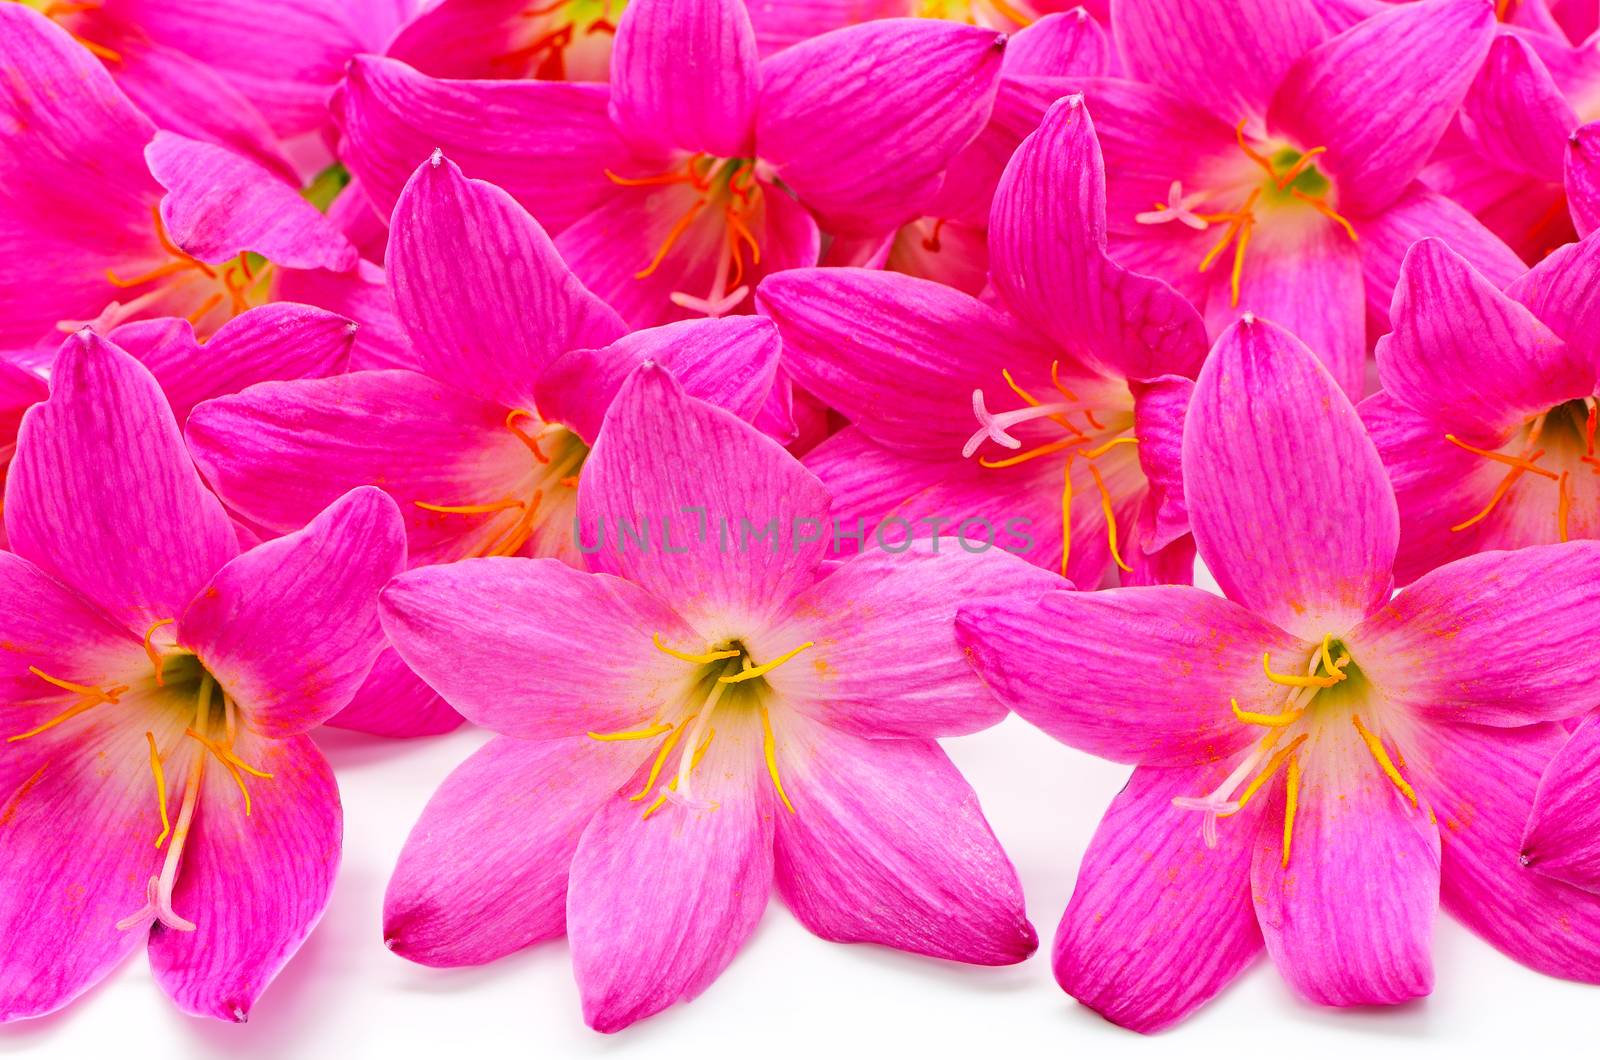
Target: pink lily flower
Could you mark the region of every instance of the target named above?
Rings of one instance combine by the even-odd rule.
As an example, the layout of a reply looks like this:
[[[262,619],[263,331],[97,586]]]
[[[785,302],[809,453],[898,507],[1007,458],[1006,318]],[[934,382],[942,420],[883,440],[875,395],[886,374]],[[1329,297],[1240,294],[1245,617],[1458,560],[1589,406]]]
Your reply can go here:
[[[1600,615],[1588,603],[1600,578],[1600,543],[1578,542],[1476,556],[1441,567],[1391,599],[1400,518],[1381,461],[1343,389],[1309,349],[1281,328],[1248,315],[1222,335],[1199,375],[1183,438],[1188,513],[1200,554],[1226,598],[1188,587],[1150,587],[986,601],[961,608],[957,635],[1000,700],[1063,742],[1136,767],[1093,838],[1054,944],[1055,975],[1066,991],[1113,1022],[1147,1033],[1177,1022],[1220,991],[1265,948],[1295,993],[1324,1005],[1395,1004],[1431,992],[1431,928],[1440,905],[1514,959],[1552,975],[1600,982],[1600,898],[1525,869],[1518,858],[1524,821],[1542,770],[1564,743],[1560,721],[1588,709],[1600,694],[1600,659],[1571,647],[1600,634]],[[1072,696],[1063,696],[1053,674],[1072,674]]]
[[[1249,306],[1289,327],[1324,358],[1349,395],[1360,397],[1365,374],[1367,317],[1383,321],[1403,253],[1418,238],[1432,234],[1446,239],[1497,282],[1508,282],[1526,266],[1468,212],[1415,180],[1453,119],[1491,43],[1495,24],[1490,0],[1434,0],[1396,5],[1330,37],[1314,0],[1126,0],[1113,7],[1113,27],[1130,79],[1092,79],[1069,85],[1046,78],[1031,89],[1036,114],[1069,88],[1086,91],[1106,155],[1110,251],[1123,265],[1161,276],[1202,308],[1213,336]]]
[[[358,370],[338,377],[266,383],[198,406],[188,420],[188,439],[198,465],[230,508],[271,533],[300,528],[332,499],[361,484],[380,485],[401,504],[414,567],[485,555],[555,556],[580,562],[571,531],[579,478],[608,403],[634,367],[651,357],[678,370],[692,390],[750,419],[761,413],[772,392],[781,344],[775,326],[759,318],[687,322],[630,334],[620,317],[579,283],[539,224],[503,190],[467,177],[438,152],[417,169],[394,211],[387,275],[399,317],[415,352],[414,369]],[[418,735],[454,727],[460,719],[392,653],[385,651],[366,686],[334,724],[387,735]]]
[[[338,500],[303,530],[241,553],[232,523],[195,473],[163,393],[149,370],[87,330],[66,340],[53,368],[50,397],[25,415],[6,490],[4,517],[12,551],[0,553],[6,728],[3,758],[7,826],[0,835],[0,1020],[41,1015],[61,1008],[101,979],[144,941],[160,987],[186,1012],[238,1022],[312,929],[325,907],[340,854],[341,816],[334,776],[306,732],[338,710],[360,684],[383,643],[377,612],[378,589],[404,566],[404,544],[396,505],[377,489],[358,490]]]
[[[0,296],[10,308],[0,326],[0,349],[59,344],[59,330],[90,321],[103,332],[131,320],[165,316],[188,317],[203,339],[244,310],[271,300],[308,302],[344,313],[382,334],[381,308],[362,298],[363,289],[382,285],[337,228],[295,189],[256,163],[220,147],[157,129],[119,90],[103,66],[60,28],[20,4],[0,5],[0,61],[29,75],[0,82],[0,172],[7,192],[0,200],[0,239],[27,252],[8,255],[0,266]]]
[[[787,366],[800,383],[855,424],[808,455],[807,463],[831,489],[838,518],[881,526],[900,519],[912,531],[988,537],[1083,586],[1099,586],[1115,571],[1127,582],[1190,581],[1193,555],[1184,514],[1178,445],[1192,377],[1206,353],[1204,327],[1196,311],[1164,282],[1126,270],[1106,256],[1104,173],[1094,128],[1080,96],[1058,102],[1013,156],[996,192],[989,234],[992,279],[1002,310],[948,287],[895,274],[851,269],[796,270],[767,278],[759,302],[782,333]]]
[[[385,940],[394,951],[427,965],[482,964],[539,940],[568,935],[587,1024],[612,1033],[706,989],[749,938],[775,886],[801,922],[825,940],[874,942],[945,959],[996,966],[1024,960],[1037,946],[1014,871],[983,818],[974,793],[934,740],[994,724],[1004,713],[982,690],[949,631],[957,600],[988,593],[1047,589],[1057,578],[996,551],[862,555],[832,569],[823,562],[828,498],[820,483],[766,436],[724,411],[689,397],[662,367],[642,366],[607,415],[578,504],[588,572],[548,560],[481,559],[408,572],[383,593],[384,628],[407,661],[470,719],[501,734],[460,767],[436,793],[408,840],[385,898]],[[469,869],[450,853],[469,839],[485,855]],[[602,642],[606,651],[574,667],[573,653]],[[645,550],[616,536],[643,527]],[[751,524],[772,531],[766,540],[747,536]]]
[[[1440,241],[1420,240],[1406,256],[1391,312],[1395,330],[1377,343],[1377,365],[1383,391],[1363,401],[1359,409],[1393,484],[1402,516],[1396,574],[1403,585],[1443,563],[1479,552],[1600,536],[1600,455],[1596,443],[1600,342],[1596,338],[1592,291],[1600,266],[1600,236],[1558,250],[1503,292]]]
[[[343,135],[340,152],[381,214],[391,207],[407,174],[437,145],[470,172],[509,190],[551,232],[573,272],[635,327],[742,311],[761,276],[819,261],[819,224],[840,237],[884,234],[919,215],[936,194],[949,161],[983,128],[998,77],[1006,38],[992,30],[925,20],[884,20],[836,31],[758,61],[754,31],[742,0],[633,0],[620,20],[610,86],[530,81],[438,81],[391,59],[358,58],[332,104]]]
[[[1556,248],[1593,229],[1600,198],[1593,191],[1597,184],[1592,142],[1600,130],[1584,132],[1579,127],[1600,117],[1600,39],[1574,47],[1558,35],[1503,33],[1496,38],[1463,106],[1459,127],[1423,174],[1428,184],[1468,207],[1492,230],[1529,261],[1537,261]],[[1572,184],[1571,202],[1565,185]]]

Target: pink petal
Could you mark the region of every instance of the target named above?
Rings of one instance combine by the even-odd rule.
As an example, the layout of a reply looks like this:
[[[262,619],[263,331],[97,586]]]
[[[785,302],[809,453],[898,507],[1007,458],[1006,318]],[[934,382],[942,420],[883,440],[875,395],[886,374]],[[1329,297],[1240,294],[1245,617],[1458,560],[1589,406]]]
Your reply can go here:
[[[418,504],[451,505],[494,503],[520,489],[534,461],[525,444],[505,428],[507,410],[416,373],[396,370],[359,372],[333,378],[260,384],[243,393],[200,404],[190,416],[187,437],[196,462],[231,509],[280,534],[299,529],[340,496],[357,486],[377,485],[394,496],[405,522],[412,564],[458,559],[487,547],[503,529],[482,517],[429,511]]]
[[[752,718],[721,718],[701,766],[693,772],[695,796],[716,803],[716,810],[697,809],[666,802],[646,820],[642,804],[618,793],[604,804],[584,832],[573,860],[567,899],[567,927],[586,1024],[601,1032],[612,1033],[682,1000],[692,1000],[720,974],[751,934],[767,903],[773,879],[774,798],[765,791],[761,725]]]
[[[1564,744],[1566,733],[1557,725],[1492,730],[1468,725],[1418,726],[1407,757],[1418,772],[1419,785],[1439,815],[1442,850],[1441,900],[1445,909],[1492,944],[1520,962],[1546,974],[1588,982],[1600,982],[1600,898],[1529,869],[1520,860],[1522,830],[1542,772]]]
[[[1220,824],[1216,849],[1205,847],[1197,814],[1173,806],[1172,799],[1211,790],[1232,765],[1226,761],[1182,769],[1138,768],[1106,812],[1083,859],[1074,892],[1057,931],[1053,952],[1053,972],[1064,990],[1111,1022],[1147,1034],[1181,1021],[1224,989],[1260,953],[1262,941],[1249,893],[1249,865],[1260,813],[1252,807]]]
[[[1415,804],[1407,800],[1374,761],[1359,732],[1343,719],[1331,718],[1297,757],[1297,804],[1285,863],[1286,781],[1276,780],[1259,794],[1265,804],[1252,867],[1253,898],[1269,954],[1290,986],[1309,1001],[1336,1006],[1400,1003],[1432,992],[1431,934],[1439,903],[1440,832],[1426,801]]]
[[[786,0],[782,3],[761,3],[749,5],[749,12],[763,56],[769,55],[789,46],[843,26],[885,18],[904,17],[911,13],[907,0]]]
[[[741,0],[633,0],[619,19],[612,56],[611,116],[623,138],[643,153],[702,152],[724,158],[750,155],[760,77],[755,32]]]
[[[996,192],[990,223],[991,275],[1008,307],[1085,363],[1124,378],[1146,378],[1163,374],[1193,374],[1206,354],[1205,327],[1192,306],[1165,282],[1123,269],[1107,256],[1104,171],[1092,123],[1080,95],[1054,103],[1039,128],[1016,150]]]
[[[1200,555],[1226,595],[1283,628],[1313,641],[1349,629],[1389,598],[1399,529],[1393,493],[1377,454],[1348,398],[1302,343],[1276,325],[1247,317],[1222,335],[1200,375],[1186,422],[1183,455],[1188,512]]]
[[[187,319],[168,318],[124,324],[107,337],[148,368],[160,384],[178,422],[183,424],[196,403],[237,392],[257,382],[301,378],[318,378],[339,374],[345,369],[358,329],[352,321],[323,309],[281,301],[250,309],[229,321],[201,345]]]
[[[355,267],[359,255],[343,234],[294,187],[282,181],[259,164],[216,145],[160,131],[144,151],[150,172],[168,192],[161,202],[161,220],[173,242],[194,257],[215,265],[247,251],[258,253],[274,263],[289,268],[347,271]]]
[[[529,742],[499,735],[455,769],[432,796],[408,838],[385,892],[383,918],[384,943],[399,956],[428,966],[450,967],[488,963],[533,943],[565,934],[569,867],[583,831],[599,807],[629,780],[640,759],[636,746],[579,737]]]
[[[557,81],[602,81],[607,80],[612,39],[603,29],[587,29],[605,21],[611,10],[601,5],[582,9],[578,18],[567,18],[568,8],[545,5],[531,8],[526,0],[441,0],[409,20],[389,42],[383,53],[433,77],[472,79],[518,79],[526,77]],[[550,34],[559,34],[564,25],[572,25],[579,38],[564,48]],[[547,50],[540,45],[558,44]]]
[[[453,731],[465,720],[412,671],[387,644],[378,656],[368,677],[346,706],[325,723],[331,727],[391,738],[409,738],[435,735]]]
[[[775,654],[787,649],[780,646],[812,640],[815,644],[798,663],[772,672],[766,680],[786,704],[830,728],[869,737],[941,737],[976,731],[1001,721],[1006,711],[979,682],[954,634],[953,624],[958,605],[992,596],[1038,594],[1065,584],[1059,577],[997,549],[972,553],[947,538],[930,548],[896,554],[874,551],[851,558],[793,601],[788,618],[767,636]]]
[[[416,569],[396,579],[382,594],[382,625],[403,660],[470,720],[500,733],[524,739],[551,739],[593,732],[605,734],[644,727],[678,700],[683,664],[654,647],[654,638],[680,651],[699,652],[706,648],[667,606],[627,581],[577,571],[559,561],[490,558]],[[574,667],[571,660],[591,653],[595,644],[606,644],[606,665]]]
[[[509,407],[531,408],[533,386],[542,369],[568,350],[604,345],[624,334],[627,328],[612,309],[589,292],[565,265],[543,228],[508,194],[487,182],[466,179],[457,165],[438,152],[416,169],[396,205],[388,254],[388,276],[400,319],[428,375]]]
[[[1434,237],[1445,242],[1495,285],[1503,288],[1526,271],[1526,265],[1497,237],[1457,203],[1414,183],[1381,213],[1364,218],[1360,223],[1358,248],[1361,255],[1369,310],[1378,320],[1386,320],[1392,295],[1397,285],[1405,253],[1420,239]]]
[[[556,232],[601,204],[616,188],[604,171],[629,157],[607,114],[609,91],[604,85],[527,81],[446,81],[431,79],[394,60],[361,55],[352,61],[346,79],[329,103],[342,135],[339,153],[381,215],[388,217],[405,183],[436,147],[443,150],[469,174],[505,189],[549,229]]]
[[[758,293],[759,307],[779,325],[787,367],[805,388],[848,417],[869,439],[923,459],[955,459],[976,425],[972,413],[973,387],[986,382],[999,386],[1002,370],[1045,365],[1051,357],[1043,343],[1005,314],[944,285],[897,274],[863,269],[828,268],[789,271],[768,278]]]
[[[731,414],[691,398],[664,368],[647,364],[636,371],[613,404],[585,468],[578,502],[581,542],[591,568],[622,576],[669,602],[693,625],[750,624],[774,612],[813,580],[825,547],[823,540],[806,541],[802,529],[826,517],[829,501],[821,484],[776,443]],[[641,530],[654,544],[646,549],[628,548],[621,534],[626,526]],[[694,474],[696,467],[721,469],[719,474]]]
[[[0,951],[0,1018],[6,1021],[43,1015],[61,1008],[99,981],[143,941],[144,933],[117,929],[118,921],[144,904],[148,877],[158,872],[163,855],[153,844],[161,829],[143,726],[113,723],[111,714],[91,715],[63,738],[57,729],[10,749],[4,774],[6,827],[0,831],[0,887],[8,898],[0,907],[0,923],[8,943]],[[177,731],[159,733],[164,742],[183,738]],[[24,771],[17,750],[29,750]]]
[[[1138,460],[1148,483],[1154,519],[1153,536],[1144,542],[1147,549],[1163,549],[1189,532],[1188,517],[1183,488],[1181,456],[1183,431],[1194,385],[1192,379],[1169,375],[1132,385],[1135,400],[1133,433],[1138,439]]]
[[[198,810],[173,895],[173,906],[196,924],[196,931],[153,931],[148,952],[157,982],[183,1012],[243,1023],[255,1001],[304,942],[325,911],[340,858],[343,814],[332,770],[314,743],[303,735],[272,741],[242,731],[233,748],[240,758],[273,777],[266,779],[249,778],[250,813],[229,771],[214,763],[204,772]]]
[[[1600,303],[1589,297],[1593,286],[1600,278],[1600,237],[1589,237],[1579,242],[1558,248],[1505,287],[1506,294],[1528,306],[1540,320],[1592,363],[1600,366]]]
[[[1123,0],[1115,9],[1113,26],[1130,75],[1185,98],[1232,125],[1245,117],[1263,118],[1275,89],[1297,59],[1323,41],[1327,33],[1312,0],[1194,0],[1185,4],[1160,0]]]
[[[396,311],[382,269],[363,259],[352,272],[338,273],[322,270],[280,270],[275,278],[274,293],[278,300],[319,306],[347,317],[358,324],[349,365],[350,370],[381,368],[418,368],[418,359],[396,317]]]
[[[847,27],[801,43],[764,61],[756,133],[757,152],[828,228],[848,235],[886,232],[915,216],[936,191],[944,169],[986,123],[1000,72],[1006,37],[986,29],[931,20],[913,21],[894,19]]]
[[[1462,129],[1476,148],[1500,167],[1550,182],[1561,181],[1564,139],[1579,125],[1575,112],[1534,50],[1518,36],[1503,33],[1494,38],[1485,63],[1465,100],[1461,120]]]
[[[282,739],[312,729],[346,705],[363,683],[384,643],[377,610],[378,591],[405,568],[404,528],[394,501],[375,487],[360,487],[342,497],[300,531],[265,542],[228,563],[193,600],[178,623],[178,643],[200,656],[223,690],[240,708],[242,721],[253,731],[270,739]]]
[[[1590,715],[1546,767],[1538,788],[1521,844],[1521,863],[1553,879],[1600,893],[1600,821],[1596,821],[1597,803],[1593,797],[1596,778],[1600,776],[1600,719]]]
[[[326,120],[326,96],[351,57],[361,52],[377,51],[399,20],[395,15],[380,21],[375,10],[360,4],[329,5],[318,0],[110,0],[101,10],[135,27],[143,36],[197,58],[225,75],[226,79],[260,107],[282,137],[317,130]]]
[[[774,387],[783,342],[774,323],[762,317],[738,316],[684,321],[633,332],[600,349],[575,350],[557,359],[541,374],[535,388],[536,405],[545,421],[563,423],[592,444],[598,435],[606,411],[631,373],[648,360],[669,369],[689,394],[723,408],[744,420],[754,420]]]
[[[1391,700],[1439,721],[1505,726],[1572,717],[1600,702],[1600,662],[1571,648],[1600,633],[1600,617],[1587,604],[1593,579],[1600,575],[1600,542],[1580,541],[1474,555],[1439,568],[1421,578],[1349,634],[1352,655],[1365,674]],[[1559,627],[1559,640],[1549,635]]]
[[[1328,369],[1351,400],[1358,400],[1365,388],[1368,344],[1362,268],[1357,246],[1337,223],[1318,219],[1297,231],[1276,231],[1268,226],[1249,243],[1250,252],[1240,275],[1239,296],[1235,305],[1230,277],[1220,269],[1213,277],[1205,307],[1207,324],[1219,335],[1230,323],[1248,313],[1270,319],[1304,341]]]
[[[103,20],[89,16],[86,35],[119,55],[113,71],[118,88],[159,127],[193,139],[216,144],[260,164],[282,179],[296,182],[298,175],[261,111],[218,70],[178,50],[142,38],[137,31],[122,27],[111,33],[102,32]]]
[[[0,323],[0,344],[8,348],[36,342],[63,319],[91,319],[117,291],[106,279],[105,270],[160,253],[152,232],[151,212],[161,188],[146,174],[141,152],[156,130],[115,86],[105,67],[65,31],[26,5],[6,4],[0,8],[0,66],[28,74],[0,81],[0,179],[7,191],[0,208],[0,244],[12,249],[0,258],[0,297],[9,309]]]
[[[1005,77],[1028,76],[1100,76],[1108,73],[1114,61],[1114,47],[1109,33],[1081,6],[1044,15],[1011,36],[1008,42],[1002,70]]]
[[[1296,135],[1304,147],[1327,146],[1328,168],[1338,188],[1341,211],[1366,216],[1393,202],[1421,169],[1462,103],[1493,38],[1495,22],[1490,5],[1474,0],[1425,0],[1394,6],[1351,27],[1305,54],[1288,72],[1274,94],[1268,123]]]
[[[1586,236],[1600,226],[1600,121],[1582,126],[1570,136],[1567,144],[1564,175],[1564,183],[1573,220],[1579,236]]]
[[[978,965],[1004,965],[1023,961],[1037,949],[1037,935],[1027,918],[1018,875],[983,816],[975,793],[936,742],[918,740],[864,739],[790,717],[777,728],[777,768],[794,812],[777,811],[775,851],[777,889],[795,916],[819,937],[836,942],[871,942],[919,954]]]
[[[1566,401],[1591,395],[1596,390],[1596,364],[1572,350],[1520,303],[1504,294],[1439,239],[1420,240],[1407,254],[1390,316],[1395,331],[1379,340],[1377,351],[1379,378],[1389,395],[1474,439],[1500,438],[1533,416]]]
[[[1059,592],[964,604],[957,615],[956,638],[1001,702],[1063,743],[1115,761],[1168,766],[1209,762],[1243,748],[1253,735],[1235,719],[1228,704],[1235,698],[1244,710],[1274,712],[1282,695],[1263,674],[1262,653],[1304,657],[1305,645],[1229,601],[1185,585],[1106,590],[1093,593]],[[1061,694],[1061,675],[1070,675],[1071,695]]]
[[[176,618],[197,590],[238,550],[233,526],[218,500],[202,486],[162,392],[150,372],[114,345],[86,330],[67,339],[55,360],[50,399],[32,408],[23,420],[6,487],[5,524],[12,549],[70,585],[140,634],[155,620]]]
[[[1449,427],[1381,392],[1363,401],[1358,410],[1390,477],[1400,514],[1401,536],[1396,562],[1397,583],[1408,584],[1444,563],[1490,548],[1548,542],[1556,533],[1554,510],[1547,510],[1548,532],[1538,540],[1526,540],[1511,528],[1522,521],[1515,517],[1516,498],[1506,498],[1488,517],[1459,531],[1453,529],[1482,509],[1506,475],[1504,468],[1445,440]]]

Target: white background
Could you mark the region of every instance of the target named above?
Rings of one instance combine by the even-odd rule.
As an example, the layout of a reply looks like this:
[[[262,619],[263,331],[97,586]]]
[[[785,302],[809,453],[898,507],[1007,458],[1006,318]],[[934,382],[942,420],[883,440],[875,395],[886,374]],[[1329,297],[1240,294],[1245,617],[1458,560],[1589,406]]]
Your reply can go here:
[[[1108,1024],[1061,993],[1051,975],[1048,949],[1078,866],[1102,811],[1129,772],[1064,747],[1014,717],[988,732],[945,742],[1020,872],[1042,948],[1031,960],[1011,968],[979,969],[916,958],[874,946],[828,944],[808,934],[776,900],[743,953],[705,994],[612,1036],[599,1035],[583,1025],[564,942],[545,943],[486,967],[450,970],[425,969],[391,955],[381,943],[380,914],[385,883],[409,828],[439,781],[489,735],[471,728],[431,740],[388,742],[326,730],[317,736],[340,778],[346,825],[344,864],[325,920],[240,1027],[176,1013],[154,984],[141,953],[63,1013],[0,1028],[0,1055],[97,1058],[188,1057],[287,1058],[632,1057],[755,1058],[819,1055],[824,1060],[867,1055],[1122,1057],[1353,1058],[1494,1056],[1523,1060],[1600,1056],[1600,989],[1548,978],[1519,966],[1443,915],[1435,943],[1436,989],[1431,998],[1394,1009],[1327,1010],[1294,1000],[1264,957],[1222,996],[1177,1028],[1147,1039]]]

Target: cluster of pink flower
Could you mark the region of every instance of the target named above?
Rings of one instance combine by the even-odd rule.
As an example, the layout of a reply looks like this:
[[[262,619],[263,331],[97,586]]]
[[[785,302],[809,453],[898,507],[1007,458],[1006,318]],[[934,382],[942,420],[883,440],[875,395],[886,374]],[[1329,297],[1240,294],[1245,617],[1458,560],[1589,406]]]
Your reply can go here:
[[[1019,715],[1066,744],[1136,767],[1087,850],[1052,956],[1063,989],[1116,1023],[1147,1032],[1185,1018],[1266,950],[1298,994],[1329,1005],[1400,1003],[1432,989],[1431,931],[1440,905],[1517,960],[1553,975],[1600,982],[1600,721],[1600,455],[1596,449],[1600,299],[1600,63],[1595,4],[1560,0],[1119,0],[1082,6],[1023,0],[436,0],[25,0],[0,6],[0,423],[7,463],[1,567],[0,1019],[61,1008],[145,941],[159,984],[184,1011],[239,1021],[322,915],[340,856],[342,817],[333,775],[306,732],[324,723],[393,738],[441,733],[466,718],[499,734],[444,782],[401,852],[384,907],[384,942],[423,965],[472,965],[566,934],[589,1025],[612,1032],[705,989],[746,941],[774,890],[816,935],[978,964],[1017,963],[1037,948],[1016,873],[938,740]],[[1224,595],[1192,587],[1197,552]]]

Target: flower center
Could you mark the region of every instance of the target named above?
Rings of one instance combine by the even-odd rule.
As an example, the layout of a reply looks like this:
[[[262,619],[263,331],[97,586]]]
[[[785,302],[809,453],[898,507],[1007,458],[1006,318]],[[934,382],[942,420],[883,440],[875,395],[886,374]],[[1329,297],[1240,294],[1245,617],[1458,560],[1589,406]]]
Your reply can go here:
[[[1217,819],[1238,813],[1281,770],[1285,770],[1285,808],[1281,866],[1287,868],[1290,859],[1301,772],[1300,759],[1302,747],[1321,725],[1350,723],[1383,774],[1413,806],[1418,805],[1417,793],[1401,772],[1403,758],[1392,757],[1378,734],[1364,722],[1358,710],[1369,701],[1367,681],[1342,642],[1326,634],[1317,649],[1311,652],[1304,674],[1274,672],[1269,652],[1263,654],[1263,669],[1268,680],[1289,690],[1273,711],[1242,710],[1236,698],[1230,701],[1234,717],[1244,725],[1267,729],[1266,734],[1217,788],[1204,796],[1183,796],[1172,799],[1175,807],[1202,812],[1202,836],[1208,848],[1217,845]]]
[[[511,556],[519,553],[544,523],[563,510],[576,491],[580,471],[590,448],[564,425],[543,423],[534,412],[514,408],[508,414],[504,425],[526,446],[533,460],[525,491],[480,503],[444,504],[418,500],[412,501],[419,509],[440,514],[482,518],[483,541],[469,553],[473,556]]]
[[[1600,476],[1600,457],[1596,453],[1597,401],[1593,396],[1566,402],[1537,416],[1522,425],[1507,443],[1494,450],[1473,446],[1453,434],[1445,434],[1446,441],[1483,458],[1509,468],[1482,510],[1450,528],[1455,532],[1463,531],[1489,517],[1525,475],[1530,486],[1541,479],[1554,484],[1554,503],[1557,540],[1569,541],[1574,476],[1585,472]],[[1548,455],[1554,467],[1539,464]]]
[[[687,185],[697,195],[673,224],[649,263],[634,274],[640,281],[654,274],[697,221],[709,213],[713,218],[720,213],[721,230],[715,240],[717,264],[710,290],[703,296],[675,290],[668,295],[673,304],[714,318],[730,312],[748,296],[747,268],[760,265],[761,247],[752,227],[764,206],[765,188],[756,175],[757,162],[753,159],[721,159],[703,154],[690,155],[680,166],[662,173],[643,177],[624,177],[606,169],[606,177],[622,187]]]
[[[123,277],[111,268],[106,270],[106,280],[120,289],[145,289],[130,303],[123,306],[118,316],[129,317],[149,303],[179,300],[194,307],[185,316],[197,328],[205,318],[224,305],[228,320],[269,300],[272,265],[259,255],[245,252],[219,266],[211,266],[188,254],[173,243],[163,225],[157,204],[151,206],[155,235],[168,259],[131,277]]]
[[[527,29],[515,35],[521,43],[511,50],[492,58],[491,63],[503,77],[522,77],[543,80],[605,80],[618,19],[627,0],[556,0],[531,5],[518,16],[527,23]]]
[[[695,797],[692,788],[694,774],[716,734],[712,721],[717,712],[756,711],[763,730],[763,756],[775,791],[789,813],[796,812],[783,787],[776,756],[776,745],[767,704],[772,691],[764,676],[815,645],[810,640],[759,665],[743,642],[735,638],[707,646],[704,652],[687,652],[668,646],[657,633],[652,640],[657,650],[694,668],[687,674],[688,688],[677,716],[670,720],[660,714],[645,728],[612,733],[588,732],[589,737],[602,741],[643,740],[661,738],[644,786],[630,800],[642,802],[655,790],[658,794],[645,810],[642,818],[647,819],[669,802],[691,809],[714,810],[717,804]],[[664,788],[655,786],[669,757],[682,741],[677,770]]]
[[[987,442],[1012,450],[1023,450],[1023,441],[1011,432],[1028,424],[1046,428],[1031,447],[1013,456],[997,459],[981,457],[978,464],[987,469],[1008,468],[1065,452],[1061,493],[1062,537],[1061,574],[1066,575],[1071,548],[1072,473],[1075,461],[1082,461],[1098,493],[1106,525],[1110,555],[1120,570],[1131,571],[1120,555],[1113,500],[1100,459],[1139,443],[1132,433],[1131,409],[1101,410],[1108,421],[1103,423],[1095,410],[1061,382],[1058,360],[1051,365],[1051,383],[1059,399],[1043,403],[1017,383],[1008,369],[1001,372],[1008,387],[1024,404],[1019,408],[997,414],[989,412],[982,389],[973,390],[972,407],[979,426],[963,445],[962,458],[970,458]],[[1081,417],[1081,426],[1073,417]]]
[[[1329,178],[1318,169],[1313,160],[1327,151],[1322,145],[1305,151],[1282,145],[1269,153],[1245,134],[1246,119],[1236,125],[1236,139],[1241,152],[1265,173],[1265,178],[1246,181],[1232,192],[1243,191],[1243,197],[1234,208],[1217,212],[1196,212],[1195,208],[1208,200],[1227,197],[1230,192],[1215,193],[1203,190],[1185,195],[1181,181],[1172,181],[1167,202],[1155,202],[1153,210],[1135,214],[1135,221],[1146,226],[1178,222],[1196,230],[1204,230],[1213,224],[1225,224],[1223,235],[1202,258],[1198,271],[1207,272],[1232,247],[1231,305],[1237,308],[1247,247],[1265,216],[1309,209],[1339,225],[1353,242],[1359,239],[1352,224],[1331,206],[1328,199],[1334,188]]]
[[[238,724],[235,704],[195,655],[159,635],[176,620],[164,619],[153,623],[144,636],[144,648],[151,664],[148,679],[138,679],[139,704],[122,704],[122,697],[134,689],[130,684],[82,684],[29,667],[31,673],[46,683],[78,697],[66,710],[28,731],[7,737],[8,743],[30,739],[105,705],[152,711],[177,709],[183,732],[170,737],[164,749],[158,731],[174,730],[172,725],[153,726],[144,732],[162,829],[153,841],[156,848],[167,850],[160,872],[148,879],[146,906],[117,922],[118,930],[127,930],[157,921],[174,930],[193,931],[196,925],[173,910],[172,900],[184,849],[191,830],[206,765],[211,758],[227,770],[242,794],[245,816],[251,815],[251,799],[245,776],[271,780],[273,775],[249,765],[234,750]],[[167,768],[178,756],[188,767],[176,820],[170,814]]]

